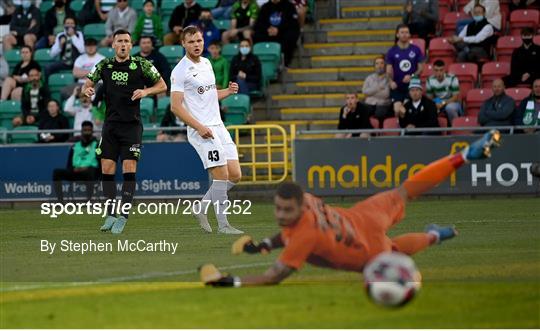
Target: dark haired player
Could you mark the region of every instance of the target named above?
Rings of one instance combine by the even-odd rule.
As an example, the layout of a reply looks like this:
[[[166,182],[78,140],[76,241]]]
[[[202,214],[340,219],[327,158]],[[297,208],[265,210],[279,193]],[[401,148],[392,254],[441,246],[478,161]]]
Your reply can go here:
[[[417,197],[440,183],[466,162],[482,159],[490,156],[491,148],[499,146],[501,133],[493,129],[463,151],[440,159],[430,164],[409,178],[398,188],[377,194],[348,208],[333,207],[326,205],[319,199],[303,191],[301,187],[294,183],[284,183],[278,189],[274,198],[275,216],[282,231],[273,237],[265,239],[260,243],[254,243],[249,236],[240,237],[233,245],[233,253],[263,253],[283,246],[283,250],[275,263],[264,274],[240,277],[222,275],[215,266],[208,264],[201,267],[201,280],[206,284],[216,286],[229,286],[277,284],[297,270],[306,262],[317,266],[350,271],[362,272],[365,264],[380,253],[394,251],[412,255],[425,249],[429,246],[454,237],[457,233],[454,227],[440,227],[434,224],[428,226],[425,233],[410,233],[391,238],[385,234],[390,228],[401,221],[405,214],[405,205],[408,200]]]
[[[121,206],[132,202],[136,184],[136,175],[137,162],[140,158],[143,128],[140,115],[140,99],[166,91],[166,84],[152,63],[140,57],[131,57],[130,52],[132,47],[131,34],[125,30],[117,30],[113,35],[113,41],[112,46],[115,52],[115,57],[104,59],[97,64],[92,72],[88,75],[82,92],[89,97],[95,94],[94,86],[99,80],[103,80],[106,108],[106,116],[103,127],[101,140],[96,152],[101,159],[102,177],[102,184],[105,197],[112,200],[116,198],[116,184],[114,179],[116,170],[116,163],[119,157],[122,161],[123,178]],[[100,231],[110,231],[115,234],[122,233],[128,217],[129,211],[124,212],[120,215],[116,215],[112,204],[108,206],[107,216]]]

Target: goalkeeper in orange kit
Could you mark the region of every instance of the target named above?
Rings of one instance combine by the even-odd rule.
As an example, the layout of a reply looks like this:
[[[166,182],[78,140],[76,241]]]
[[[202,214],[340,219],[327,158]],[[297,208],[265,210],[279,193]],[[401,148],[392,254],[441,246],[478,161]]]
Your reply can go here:
[[[233,244],[233,254],[245,253],[264,253],[279,248],[283,250],[275,263],[264,274],[238,277],[223,274],[210,263],[200,268],[201,280],[206,284],[216,286],[231,286],[277,284],[302,267],[305,262],[313,265],[343,270],[362,272],[364,266],[377,255],[384,252],[395,251],[411,255],[423,250],[429,246],[454,237],[457,233],[453,226],[443,227],[433,224],[428,226],[424,233],[410,233],[391,238],[385,233],[405,216],[405,202],[417,197],[440,183],[466,162],[482,159],[490,156],[492,148],[500,145],[500,132],[492,130],[461,152],[440,159],[430,164],[409,178],[398,188],[377,194],[348,208],[330,207],[312,195],[304,192],[300,186],[294,183],[285,183],[280,185],[274,197],[275,216],[282,231],[273,237],[265,239],[260,243],[256,243],[248,236],[243,236]]]

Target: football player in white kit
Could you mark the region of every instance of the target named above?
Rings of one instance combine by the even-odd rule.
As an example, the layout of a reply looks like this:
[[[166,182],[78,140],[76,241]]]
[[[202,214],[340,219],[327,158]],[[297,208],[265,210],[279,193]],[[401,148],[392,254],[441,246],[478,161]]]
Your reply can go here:
[[[230,82],[228,88],[220,90],[216,88],[214,73],[210,61],[202,56],[204,45],[202,32],[196,26],[189,26],[183,29],[182,42],[186,54],[175,67],[171,74],[171,111],[188,126],[188,140],[199,155],[205,168],[209,171],[212,178],[212,184],[202,200],[200,213],[194,204],[192,211],[198,219],[202,229],[207,232],[212,232],[206,213],[209,208],[209,203],[213,206],[218,223],[218,232],[226,234],[239,234],[243,232],[231,226],[227,220],[226,209],[229,204],[227,193],[241,178],[241,172],[236,146],[221,120],[218,100],[238,92],[238,84]]]

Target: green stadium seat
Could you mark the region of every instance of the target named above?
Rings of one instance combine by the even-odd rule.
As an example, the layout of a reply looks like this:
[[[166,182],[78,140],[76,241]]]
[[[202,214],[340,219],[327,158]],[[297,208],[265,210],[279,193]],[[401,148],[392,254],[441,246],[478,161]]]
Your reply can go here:
[[[6,51],[4,54],[5,59],[9,66],[10,75],[17,62],[18,64],[21,60],[20,49],[11,49],[13,50]]]
[[[75,12],[77,13],[77,12],[81,11],[84,5],[84,0],[72,0],[70,4],[70,8]]]
[[[49,1],[45,0],[47,1],[42,1],[39,7],[40,12],[42,17],[44,18],[45,14],[48,10],[54,6],[54,1]]]
[[[163,16],[162,19],[162,23],[163,33],[166,34],[170,32],[168,24],[170,19],[170,15],[168,16]]]
[[[100,47],[97,52],[104,56],[108,58],[113,57],[114,57],[114,49],[110,47]]]
[[[168,97],[160,97],[162,98],[158,98],[157,107],[157,117],[156,121],[157,123],[161,123],[161,121],[167,110],[168,105],[169,107],[170,102],[170,98]]]
[[[1,144],[5,144],[8,143],[8,133],[7,135],[8,128],[0,126],[0,142]]]
[[[105,23],[91,23],[93,24],[89,24],[85,25],[83,31],[85,38],[90,38],[90,37],[94,38],[99,41],[98,42],[106,36],[105,27]]]
[[[130,53],[132,55],[134,55],[140,52],[140,47],[138,46],[133,46]]]
[[[71,73],[56,73],[51,75],[50,75],[48,79],[48,83],[49,89],[51,93],[51,98],[60,101],[61,97],[60,96],[60,92],[62,88],[75,82],[74,77]]]
[[[151,131],[147,129],[155,128],[159,127],[159,124],[151,123],[145,123],[143,126],[143,141],[155,141],[158,132],[157,130],[153,130]]]
[[[241,112],[245,114],[246,118],[251,112],[251,105],[249,96],[244,94],[236,94],[228,97],[222,100],[222,106],[227,107],[226,118],[229,113]]]
[[[165,0],[167,1],[162,1],[161,8],[161,16],[163,17],[167,16],[171,16],[172,13],[177,6],[183,3],[183,0]]]
[[[17,100],[1,100],[0,103],[0,118],[1,120],[8,119],[11,126],[11,119],[16,116],[21,114],[21,102]],[[5,125],[1,125],[4,126],[5,128]]]
[[[50,53],[50,49],[39,49],[34,52],[34,60],[40,64],[43,67],[53,62],[55,59],[51,57]]]
[[[230,29],[231,24],[231,20],[226,19],[224,20],[213,20],[214,25],[220,30],[226,30]]]
[[[278,68],[274,63],[268,62],[263,62],[261,63],[262,69],[262,73],[265,86],[269,81],[274,80],[276,80],[278,76]]]
[[[149,97],[144,97],[146,98],[141,99],[140,105],[141,119],[144,123],[151,123],[154,112],[154,102],[153,98]]]
[[[38,134],[37,132],[38,128],[34,126],[20,126],[14,129],[15,130],[19,130],[28,131],[28,133],[10,134],[10,140],[12,144],[33,143],[37,142],[38,140]]]
[[[228,111],[225,115],[225,126],[232,125],[239,125],[244,124],[247,122],[247,118],[245,113],[241,112],[230,112]]]
[[[184,50],[183,47],[176,45],[170,45],[168,46],[163,46],[159,48],[159,52],[167,58],[167,61],[171,67],[173,67],[180,61],[184,54]]]
[[[144,3],[145,0],[130,0],[130,7],[131,7],[137,12],[142,12]],[[156,1],[155,0],[154,3],[154,7],[156,3]]]
[[[197,0],[197,3],[202,6],[200,7],[212,9],[215,8],[218,3],[218,0]]]
[[[239,53],[239,44],[235,43],[228,43],[230,44],[225,44],[222,48],[222,56],[229,62],[231,62],[232,58]]]
[[[262,69],[265,80],[276,80],[278,76],[279,68],[281,61],[281,45],[278,43],[270,42],[256,43],[253,48],[253,53],[257,55],[262,64]]]

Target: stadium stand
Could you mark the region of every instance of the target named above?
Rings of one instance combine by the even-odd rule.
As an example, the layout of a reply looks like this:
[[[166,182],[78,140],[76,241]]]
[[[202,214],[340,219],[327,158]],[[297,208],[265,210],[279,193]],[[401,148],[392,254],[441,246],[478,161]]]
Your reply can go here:
[[[498,78],[502,78],[505,76],[510,74],[510,62],[489,62],[482,65],[482,70],[481,77],[482,75],[481,84],[482,88],[491,88],[492,81]]]
[[[491,89],[485,89],[475,89],[469,90],[466,96],[466,105],[465,114],[468,116],[477,116],[480,110],[481,104],[486,100],[493,96],[493,93]]]

